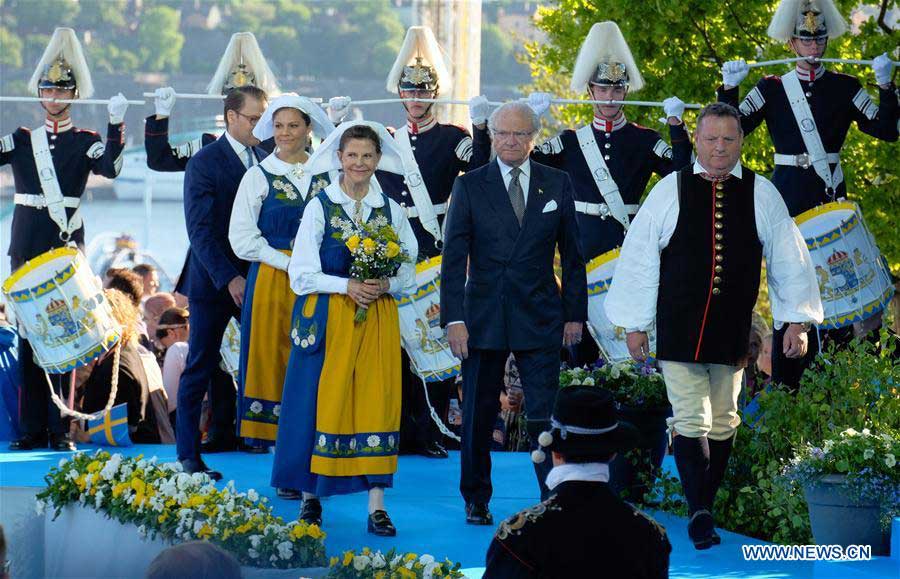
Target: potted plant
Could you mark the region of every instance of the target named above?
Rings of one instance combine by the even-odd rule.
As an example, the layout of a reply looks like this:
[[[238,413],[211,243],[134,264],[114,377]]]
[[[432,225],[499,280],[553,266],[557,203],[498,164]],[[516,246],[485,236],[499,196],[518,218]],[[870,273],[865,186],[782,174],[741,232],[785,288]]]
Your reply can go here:
[[[785,469],[787,478],[802,486],[808,507],[813,536],[817,544],[858,545],[871,545],[873,555],[888,555],[891,523],[893,517],[900,515],[900,467],[897,462],[900,455],[900,438],[895,434],[875,434],[866,429],[859,432],[851,428],[841,432],[837,437],[826,439],[821,446],[805,445],[799,448]]]
[[[659,472],[667,447],[667,418],[673,414],[667,398],[665,382],[652,361],[642,363],[624,362],[608,364],[601,361],[590,368],[563,369],[560,376],[560,386],[579,385],[598,385],[611,391],[616,401],[620,418],[632,424],[641,432],[639,447],[615,458],[610,465],[610,487],[616,492],[622,494],[630,501],[645,502],[645,496]]]

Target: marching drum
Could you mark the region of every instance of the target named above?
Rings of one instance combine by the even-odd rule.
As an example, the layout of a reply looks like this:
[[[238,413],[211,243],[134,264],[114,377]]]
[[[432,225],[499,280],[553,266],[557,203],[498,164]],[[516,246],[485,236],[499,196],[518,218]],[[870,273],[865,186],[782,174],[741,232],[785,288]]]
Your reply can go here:
[[[613,325],[606,315],[604,308],[604,303],[612,281],[616,265],[621,250],[617,248],[593,258],[587,265],[588,319],[587,326],[592,336],[597,343],[604,358],[609,362],[620,362],[632,359],[627,347],[625,329]],[[651,355],[655,355],[655,333],[651,330],[648,334]]]
[[[223,368],[237,380],[239,374],[240,352],[241,332],[239,323],[233,316],[229,321],[224,333],[220,348],[220,352]]]
[[[85,257],[75,248],[65,247],[49,251],[27,262],[3,283],[2,290],[33,349],[38,364],[48,373],[61,374],[88,364],[113,348],[120,338],[120,330],[112,315],[111,309],[104,295],[100,278],[93,274]]]
[[[821,205],[797,216],[795,220],[805,240],[814,264],[825,315],[824,321],[819,327],[826,329],[841,328],[866,319],[880,313],[891,299],[894,292],[889,273],[872,236],[865,224],[858,204],[846,201],[839,201]]]
[[[402,344],[412,362],[414,371],[425,382],[441,381],[458,375],[460,371],[460,362],[453,354],[440,326],[440,281],[441,255],[416,264],[417,291],[413,294],[398,301]]]

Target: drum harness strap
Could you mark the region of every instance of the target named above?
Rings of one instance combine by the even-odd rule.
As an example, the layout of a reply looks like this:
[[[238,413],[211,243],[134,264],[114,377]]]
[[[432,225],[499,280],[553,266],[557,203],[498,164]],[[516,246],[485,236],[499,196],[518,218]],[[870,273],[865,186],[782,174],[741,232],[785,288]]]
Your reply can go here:
[[[408,188],[413,201],[418,219],[425,230],[435,238],[435,247],[440,247],[443,237],[438,217],[441,206],[435,206],[432,201],[412,150],[408,130],[405,126],[394,133],[394,138],[401,153],[404,172],[405,183]]]
[[[576,210],[585,214],[604,217],[608,214],[621,224],[626,232],[630,224],[628,213],[637,213],[637,206],[631,205],[625,205],[617,184],[611,175],[594,137],[592,125],[588,124],[575,131],[582,153],[596,185],[605,203],[605,212],[603,204],[595,204],[576,202]]]
[[[779,163],[779,155],[776,155],[775,163],[809,168],[810,164],[826,185],[826,190],[829,200],[834,200],[836,188],[844,180],[839,158],[835,159],[836,154],[830,154],[826,153],[811,110],[798,78],[795,69],[781,77],[784,89],[807,151],[806,155],[797,155],[791,162]],[[830,162],[837,163],[833,173],[829,166]],[[787,160],[782,156],[781,161]]]
[[[43,193],[43,204],[47,209],[50,217],[58,227],[60,231],[59,236],[63,242],[68,242],[72,233],[78,230],[82,225],[82,218],[80,212],[80,206],[76,204],[76,209],[71,218],[67,216],[66,207],[71,205],[71,201],[67,204],[60,188],[49,147],[46,131],[43,126],[30,131],[32,149],[40,185]],[[37,203],[30,203],[35,196],[21,197],[17,195],[15,201],[22,205],[37,206]]]

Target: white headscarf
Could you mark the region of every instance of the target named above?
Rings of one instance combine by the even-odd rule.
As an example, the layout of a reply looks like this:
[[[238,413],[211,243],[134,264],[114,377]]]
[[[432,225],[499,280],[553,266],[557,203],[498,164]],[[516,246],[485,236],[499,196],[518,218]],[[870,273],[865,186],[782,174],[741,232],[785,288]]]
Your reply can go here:
[[[295,93],[285,93],[271,101],[253,130],[253,135],[262,142],[274,136],[274,113],[283,108],[291,108],[299,110],[310,117],[313,131],[319,138],[324,139],[334,131],[334,126],[323,109],[308,98],[300,96]]]
[[[343,123],[333,131],[315,151],[308,160],[305,166],[311,174],[318,174],[334,170],[341,170],[341,164],[337,154],[341,138],[344,132],[351,127],[361,125],[371,127],[380,137],[382,154],[377,169],[402,175],[405,174],[400,150],[393,138],[382,124],[370,121],[352,121]]]

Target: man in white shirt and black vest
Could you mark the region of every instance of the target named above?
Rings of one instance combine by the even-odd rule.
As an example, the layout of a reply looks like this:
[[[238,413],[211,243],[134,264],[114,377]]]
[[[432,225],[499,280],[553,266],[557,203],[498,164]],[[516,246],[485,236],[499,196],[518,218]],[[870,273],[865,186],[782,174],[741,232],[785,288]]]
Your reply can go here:
[[[91,173],[114,179],[121,169],[124,144],[124,117],[129,103],[120,93],[108,101],[109,122],[105,146],[98,132],[75,127],[71,118],[71,103],[40,102],[47,116],[43,125],[34,130],[22,127],[0,139],[0,166],[11,164],[16,191],[9,253],[12,272],[47,251],[72,243],[83,249],[85,234],[80,210],[81,198]],[[22,437],[11,443],[10,450],[29,450],[48,447],[62,451],[76,450],[69,436],[69,418],[63,417],[51,401],[44,371],[35,363],[29,341],[20,335],[19,358],[22,373],[19,406]],[[29,89],[35,96],[62,100],[90,98],[94,91],[90,73],[75,31],[69,28],[57,28],[29,83]],[[71,376],[67,374],[51,376],[54,386],[66,399]]]
[[[636,360],[644,360],[648,353],[647,330],[656,325],[657,352],[674,415],[669,421],[676,463],[690,512],[689,534],[697,550],[720,543],[712,513],[714,497],[725,474],[739,418],[736,410],[743,370],[740,364],[748,349],[749,331],[760,280],[761,258],[765,256],[770,299],[776,327],[786,326],[787,357],[796,358],[806,354],[808,324],[822,322],[823,312],[816,279],[807,247],[776,188],[766,179],[740,165],[742,138],[739,112],[728,104],[716,103],[705,107],[698,117],[695,138],[698,159],[692,166],[666,176],[652,189],[627,234],[611,288],[604,307],[613,324],[626,328],[628,349]]]
[[[817,59],[824,55],[830,39],[837,38],[849,29],[832,0],[781,0],[768,29],[771,38],[784,43],[798,56],[807,59],[796,62],[796,69],[782,76],[765,76],[745,96],[739,107],[743,131],[748,134],[765,121],[776,152],[772,182],[781,194],[791,216],[795,217],[817,206],[846,197],[846,188],[840,163],[840,152],[851,124],[855,122],[860,130],[878,139],[891,142],[898,140],[898,101],[897,88],[892,81],[893,63],[887,53],[875,58],[872,66],[879,93],[880,109],[856,77],[827,70]],[[781,328],[773,335],[772,362],[772,381],[797,387],[803,372],[820,349],[817,332],[812,332],[808,356],[788,360],[782,347],[785,329]],[[722,70],[724,84],[718,88],[718,100],[738,107],[738,86],[750,71],[746,62],[739,60],[725,63]],[[822,340],[834,340],[841,344],[853,337],[853,326],[820,332]],[[860,324],[863,332],[878,325]]]

